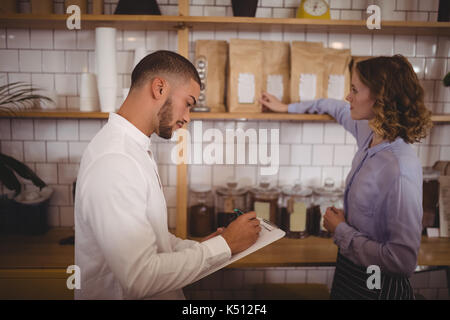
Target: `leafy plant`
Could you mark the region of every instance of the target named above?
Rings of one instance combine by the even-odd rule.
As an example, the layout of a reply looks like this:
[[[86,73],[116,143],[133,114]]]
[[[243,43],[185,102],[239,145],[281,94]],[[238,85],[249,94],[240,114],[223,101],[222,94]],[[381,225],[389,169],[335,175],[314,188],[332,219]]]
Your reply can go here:
[[[32,181],[34,185],[35,185],[41,189],[46,186],[46,183],[39,178],[28,166],[19,161],[14,158],[4,154],[0,153],[0,180],[5,186],[7,188],[15,191],[15,195],[20,194],[22,188],[20,183],[14,172],[24,178]]]
[[[0,86],[0,112],[10,113],[14,115],[16,111],[27,108],[28,107],[33,106],[36,100],[44,100],[52,102],[53,100],[45,96],[34,93],[40,89],[34,88],[29,84],[22,82],[15,82],[4,85]]]
[[[449,85],[450,87],[450,71],[444,78],[443,80],[444,86],[448,87]]]
[[[37,89],[26,83],[22,82],[16,82],[0,86],[0,112],[14,115],[16,111],[32,106],[37,100],[53,101],[50,98],[34,93]],[[46,186],[45,182],[40,179],[28,166],[10,156],[0,153],[0,180],[5,186],[7,188],[15,191],[15,195],[20,194],[22,186],[14,173],[15,172],[20,176],[31,181],[41,189]]]

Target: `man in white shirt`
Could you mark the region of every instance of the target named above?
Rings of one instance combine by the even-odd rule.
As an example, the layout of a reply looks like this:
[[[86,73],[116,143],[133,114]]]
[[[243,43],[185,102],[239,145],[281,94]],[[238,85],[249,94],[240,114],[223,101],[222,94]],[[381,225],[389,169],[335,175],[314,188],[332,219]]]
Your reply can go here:
[[[195,280],[197,276],[206,270],[229,259],[232,254],[245,250],[255,242],[261,229],[255,213],[251,212],[239,217],[225,229],[219,230],[201,242],[179,239],[168,231],[166,204],[156,165],[150,150],[150,137],[153,133],[168,140],[174,131],[190,121],[189,110],[195,104],[200,92],[200,79],[194,66],[184,57],[169,51],[158,51],[145,57],[133,70],[130,93],[118,112],[110,114],[108,122],[98,133],[86,148],[81,161],[77,182],[75,204],[75,264],[81,268],[81,288],[75,291],[76,299],[184,299],[182,288]]]

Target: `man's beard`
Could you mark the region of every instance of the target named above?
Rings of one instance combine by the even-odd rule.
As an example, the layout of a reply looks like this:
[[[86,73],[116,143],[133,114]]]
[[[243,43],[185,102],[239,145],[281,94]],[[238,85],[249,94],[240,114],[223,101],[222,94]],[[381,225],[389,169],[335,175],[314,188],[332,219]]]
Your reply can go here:
[[[158,113],[158,116],[160,120],[159,125],[158,136],[165,139],[171,139],[172,135],[172,127],[170,124],[172,121],[172,115],[173,111],[172,102],[170,98],[168,98]]]

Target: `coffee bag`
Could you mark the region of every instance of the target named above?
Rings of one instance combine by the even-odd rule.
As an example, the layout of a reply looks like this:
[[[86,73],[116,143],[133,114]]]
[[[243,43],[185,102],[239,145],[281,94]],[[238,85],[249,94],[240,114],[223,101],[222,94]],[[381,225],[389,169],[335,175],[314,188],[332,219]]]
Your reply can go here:
[[[227,98],[228,112],[261,112],[262,108],[259,102],[259,98],[262,91],[263,75],[262,69],[263,63],[263,43],[259,40],[237,39],[231,39],[229,46],[229,61]]]
[[[324,52],[322,43],[318,42],[303,42],[293,41],[291,48],[291,79],[290,94],[291,102],[306,101],[321,98],[324,96],[323,91],[323,81],[326,68],[325,67]]]
[[[211,112],[225,112],[225,91],[227,67],[228,49],[228,44],[226,41],[212,40],[196,40],[196,53],[195,55],[196,59],[202,56],[206,59],[207,63],[206,81],[205,92],[206,106],[209,107]]]
[[[350,87],[350,78],[349,65],[351,58],[350,49],[342,49],[324,48],[326,67],[323,85],[324,98],[331,98],[340,100],[344,100],[349,91]]]
[[[290,47],[288,42],[268,41],[263,41],[263,90],[275,96],[284,103],[290,103],[290,98],[289,92],[290,90]]]

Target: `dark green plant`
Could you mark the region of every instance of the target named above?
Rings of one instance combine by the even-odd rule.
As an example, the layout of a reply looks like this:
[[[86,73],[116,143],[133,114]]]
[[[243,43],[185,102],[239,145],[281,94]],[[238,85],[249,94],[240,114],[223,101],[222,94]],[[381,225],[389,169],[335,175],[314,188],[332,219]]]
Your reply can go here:
[[[53,101],[50,98],[34,93],[37,89],[28,84],[21,82],[12,83],[0,86],[0,112],[14,115],[16,111],[19,111],[33,105],[38,100]],[[41,189],[47,185],[26,165],[10,156],[0,153],[0,182],[4,184],[6,188],[15,191],[15,195],[18,195],[21,191],[21,185],[15,173],[24,178],[30,180]]]
[[[450,71],[444,78],[443,80],[444,86],[449,87],[450,85]]]
[[[20,176],[24,178],[32,181],[34,185],[35,185],[41,189],[46,186],[46,183],[39,178],[28,166],[12,157],[4,154],[0,153],[0,180],[5,186],[7,188],[15,191],[15,195],[20,194],[21,190],[21,185],[18,179],[14,173],[15,172]]]

